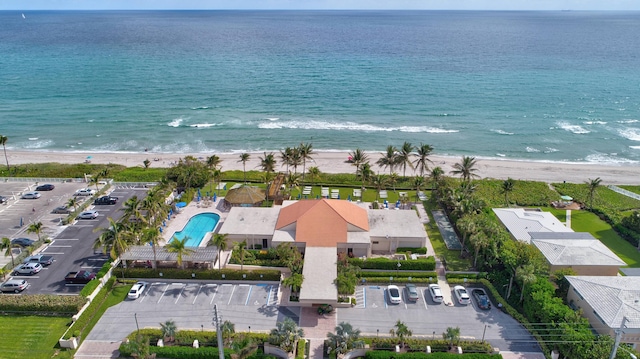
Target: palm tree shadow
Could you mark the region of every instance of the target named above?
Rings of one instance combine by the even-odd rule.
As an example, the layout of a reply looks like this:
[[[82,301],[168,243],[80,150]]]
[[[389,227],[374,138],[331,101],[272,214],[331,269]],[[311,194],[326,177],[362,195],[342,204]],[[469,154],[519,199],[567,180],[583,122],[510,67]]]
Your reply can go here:
[[[260,314],[262,314],[267,317],[273,317],[277,315],[279,311],[277,306],[271,306],[263,305],[257,309]]]

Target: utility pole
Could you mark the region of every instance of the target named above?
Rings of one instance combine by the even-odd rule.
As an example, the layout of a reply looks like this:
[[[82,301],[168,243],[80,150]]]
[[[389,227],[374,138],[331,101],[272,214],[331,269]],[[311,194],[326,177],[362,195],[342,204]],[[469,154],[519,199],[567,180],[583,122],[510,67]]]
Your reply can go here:
[[[624,332],[623,333],[623,328],[625,328],[625,323],[629,320],[625,317],[623,317],[622,322],[620,328],[615,330],[615,340],[609,359],[613,359],[616,357],[617,351],[618,348],[621,340],[621,337]]]
[[[220,326],[220,320],[218,316],[217,307],[217,305],[214,305],[214,318],[213,318],[216,329],[218,347],[219,355],[219,359],[225,359],[224,352],[222,336],[222,334]]]
[[[138,335],[139,333],[139,327],[137,317],[137,313],[134,313],[134,316],[136,324]]]

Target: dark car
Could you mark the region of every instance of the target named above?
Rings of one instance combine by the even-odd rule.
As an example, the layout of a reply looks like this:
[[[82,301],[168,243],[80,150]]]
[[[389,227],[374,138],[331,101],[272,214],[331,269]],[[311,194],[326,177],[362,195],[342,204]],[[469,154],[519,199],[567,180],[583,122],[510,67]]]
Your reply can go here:
[[[7,203],[8,199],[8,198],[4,196],[0,196],[0,204],[3,204]]]
[[[23,247],[27,247],[32,245],[36,242],[35,241],[28,238],[15,238],[11,240],[11,244]]]
[[[52,184],[45,184],[37,186],[35,190],[38,191],[51,191],[56,187]]]
[[[57,214],[67,214],[71,213],[71,210],[66,206],[58,206],[60,207],[56,207],[52,212],[52,213]]]
[[[405,288],[406,286],[409,301],[415,302],[416,301],[419,299],[419,296],[417,288],[415,285],[416,284],[408,283],[410,284],[406,284]]]
[[[117,203],[118,199],[118,197],[107,196],[103,196],[98,198],[94,201],[95,206],[96,205],[114,205]]]
[[[477,304],[480,309],[487,310],[491,309],[491,303],[488,296],[484,290],[480,288],[476,288],[471,291],[472,295],[475,299]]]

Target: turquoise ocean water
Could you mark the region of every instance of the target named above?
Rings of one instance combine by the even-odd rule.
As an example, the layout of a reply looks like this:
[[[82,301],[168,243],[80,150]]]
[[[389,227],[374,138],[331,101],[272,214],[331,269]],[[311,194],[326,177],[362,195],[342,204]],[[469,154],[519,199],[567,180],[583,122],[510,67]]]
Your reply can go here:
[[[316,150],[383,150],[387,144],[401,145],[404,141],[432,144],[437,154],[552,161],[637,164],[640,157],[640,12],[579,12],[313,11],[26,12],[24,19],[19,12],[0,12],[0,133],[9,137],[8,148],[44,151],[140,152],[146,148],[155,152],[198,153],[274,150],[310,141]]]

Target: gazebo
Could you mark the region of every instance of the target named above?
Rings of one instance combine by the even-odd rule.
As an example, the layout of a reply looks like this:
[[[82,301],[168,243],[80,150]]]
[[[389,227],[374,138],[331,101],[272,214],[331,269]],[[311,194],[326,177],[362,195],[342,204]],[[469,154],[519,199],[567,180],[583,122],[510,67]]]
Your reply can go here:
[[[257,207],[261,206],[266,197],[265,195],[265,191],[257,187],[243,185],[241,187],[229,190],[226,195],[224,199],[224,203],[226,207]]]

